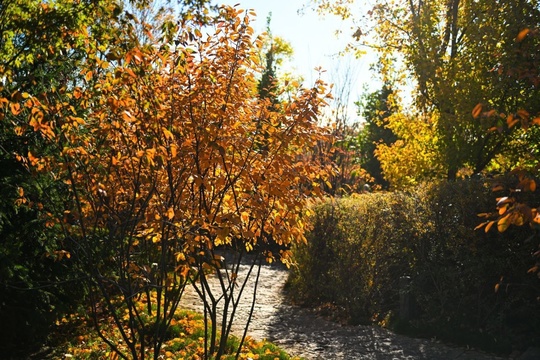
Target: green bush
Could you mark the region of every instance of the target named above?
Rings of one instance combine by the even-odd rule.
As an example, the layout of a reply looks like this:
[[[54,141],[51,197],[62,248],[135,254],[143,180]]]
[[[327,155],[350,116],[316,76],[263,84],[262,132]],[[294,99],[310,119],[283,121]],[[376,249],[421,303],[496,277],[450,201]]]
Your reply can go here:
[[[313,229],[308,235],[308,245],[294,249],[297,263],[291,282],[295,297],[303,302],[318,303],[330,302],[346,309],[353,323],[368,323],[373,317],[382,316],[395,311],[399,306],[399,294],[398,283],[401,276],[410,274],[410,270],[415,260],[412,247],[416,244],[411,240],[424,235],[427,229],[422,218],[415,217],[415,209],[418,205],[417,199],[403,194],[380,193],[363,195],[357,198],[342,199],[319,204],[314,208]]]
[[[487,234],[482,230],[473,230],[480,221],[476,214],[493,209],[493,199],[484,183],[478,180],[462,181],[425,185],[410,193],[382,193],[364,194],[349,198],[328,200],[314,206],[313,229],[308,235],[308,244],[294,249],[296,265],[290,279],[291,294],[298,300],[313,305],[329,303],[338,308],[344,309],[349,320],[354,323],[380,322],[414,334],[440,337],[453,341],[502,352],[539,343],[540,331],[540,314],[537,299],[540,293],[540,280],[526,271],[534,264],[531,254],[538,244],[531,242],[531,230],[527,228],[511,228],[501,235],[494,228]],[[399,318],[399,278],[410,275],[411,317],[407,322]],[[494,286],[502,280],[499,290],[495,293]]]
[[[37,352],[47,340],[56,320],[77,307],[84,297],[84,290],[77,278],[79,274],[74,269],[72,260],[65,258],[59,262],[47,254],[59,248],[62,237],[57,230],[46,226],[41,216],[48,209],[36,206],[18,205],[19,188],[23,188],[28,202],[38,202],[46,191],[48,197],[54,196],[56,184],[38,184],[36,179],[32,179],[20,164],[5,158],[0,158],[0,318],[0,353],[6,358],[25,358],[30,354]],[[62,197],[57,196],[60,202]]]

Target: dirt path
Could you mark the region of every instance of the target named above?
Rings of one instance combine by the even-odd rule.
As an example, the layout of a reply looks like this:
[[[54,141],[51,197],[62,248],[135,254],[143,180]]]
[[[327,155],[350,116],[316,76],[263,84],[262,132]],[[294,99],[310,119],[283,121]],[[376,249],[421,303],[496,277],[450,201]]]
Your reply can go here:
[[[449,346],[425,339],[416,339],[398,335],[375,326],[344,326],[319,317],[308,309],[300,308],[287,303],[282,291],[289,272],[280,265],[262,265],[254,312],[248,332],[251,337],[258,339],[267,339],[275,343],[293,355],[301,356],[309,360],[327,359],[374,359],[378,360],[427,359],[448,360],[452,359],[465,360],[474,360],[505,359],[456,347]],[[239,325],[232,328],[234,332],[241,335],[251,304],[254,281],[250,281],[242,300],[235,323]],[[201,301],[192,290],[187,292],[182,300],[183,306],[202,312]],[[248,270],[246,265],[241,268],[239,277]]]

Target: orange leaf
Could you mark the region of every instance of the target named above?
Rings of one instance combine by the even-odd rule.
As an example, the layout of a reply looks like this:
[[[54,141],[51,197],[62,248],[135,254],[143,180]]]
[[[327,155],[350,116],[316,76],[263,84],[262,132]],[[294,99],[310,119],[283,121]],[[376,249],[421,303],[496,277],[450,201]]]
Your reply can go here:
[[[78,87],[74,89],[73,94],[74,98],[76,99],[80,99],[82,95],[82,92],[80,88]]]
[[[521,30],[516,38],[516,41],[519,42],[523,41],[523,39],[527,36],[530,31],[530,29],[526,28],[522,30]]]
[[[535,125],[540,125],[540,117],[537,117],[533,119],[531,123]]]
[[[170,220],[172,220],[174,217],[175,213],[173,208],[171,207],[167,210],[166,215],[166,217]]]
[[[480,229],[486,225],[487,223],[488,225],[488,222],[484,222],[480,224],[475,227],[474,230],[476,230]]]
[[[507,117],[507,124],[508,128],[511,128],[516,125],[519,121],[518,119],[514,119],[512,115],[509,115],[508,119]]]
[[[495,223],[495,221],[490,221],[487,225],[485,229],[486,234],[487,233]]]
[[[525,110],[523,109],[521,109],[517,111],[517,114],[523,119],[528,119],[530,114]]]
[[[472,111],[472,114],[473,118],[478,118],[480,116],[482,109],[482,104],[480,103],[476,105]]]
[[[504,190],[504,187],[502,185],[498,184],[494,185],[493,184],[492,190],[491,188],[492,192],[500,191]]]
[[[12,114],[16,116],[20,114],[21,110],[21,107],[19,103],[11,103],[10,105],[10,109],[12,113]]]

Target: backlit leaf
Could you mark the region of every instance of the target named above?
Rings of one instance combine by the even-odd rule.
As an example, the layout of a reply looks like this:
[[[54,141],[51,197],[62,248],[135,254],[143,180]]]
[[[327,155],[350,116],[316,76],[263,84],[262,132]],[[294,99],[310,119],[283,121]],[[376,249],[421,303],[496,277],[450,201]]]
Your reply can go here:
[[[511,224],[510,217],[513,214],[509,214],[505,216],[497,221],[497,228],[499,232],[503,232],[506,231]]]
[[[495,221],[490,221],[487,225],[485,229],[486,234],[487,233],[495,223]]]

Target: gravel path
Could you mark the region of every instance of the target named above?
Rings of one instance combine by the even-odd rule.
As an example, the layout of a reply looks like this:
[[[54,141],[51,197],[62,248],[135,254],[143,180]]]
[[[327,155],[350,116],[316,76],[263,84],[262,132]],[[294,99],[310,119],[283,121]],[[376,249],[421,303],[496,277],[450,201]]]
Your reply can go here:
[[[292,355],[300,356],[310,360],[327,359],[365,359],[388,360],[414,359],[461,360],[481,360],[506,359],[457,347],[450,346],[433,341],[405,337],[375,326],[343,326],[320,317],[307,309],[288,304],[282,291],[289,272],[282,265],[262,265],[254,313],[250,325],[248,333],[251,337],[258,339],[266,339],[275,343]],[[233,332],[241,335],[251,305],[253,281],[249,281],[249,285],[246,290],[236,317]],[[188,291],[182,299],[183,307],[202,312],[201,301],[193,291]],[[238,279],[247,271],[248,266],[243,265]]]

